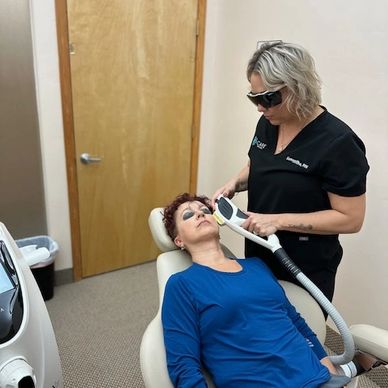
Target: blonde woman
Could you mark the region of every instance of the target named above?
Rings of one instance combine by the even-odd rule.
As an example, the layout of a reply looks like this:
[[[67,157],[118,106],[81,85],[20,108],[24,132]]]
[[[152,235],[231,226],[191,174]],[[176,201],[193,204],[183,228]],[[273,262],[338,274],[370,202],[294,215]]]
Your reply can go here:
[[[276,233],[288,254],[308,277],[319,287],[330,301],[333,297],[336,271],[342,257],[342,248],[339,241],[339,233],[357,233],[363,224],[365,209],[366,176],[369,168],[366,158],[364,144],[351,128],[330,113],[321,103],[320,80],[315,70],[313,58],[305,49],[297,45],[277,41],[263,44],[253,55],[248,64],[247,76],[251,89],[247,96],[261,114],[249,151],[249,161],[239,173],[214,193],[212,203],[221,194],[230,198],[240,191],[248,191],[248,211],[249,217],[243,225],[247,230],[262,236]],[[262,258],[278,279],[296,282],[267,249],[247,240],[245,247],[246,257],[256,256]]]

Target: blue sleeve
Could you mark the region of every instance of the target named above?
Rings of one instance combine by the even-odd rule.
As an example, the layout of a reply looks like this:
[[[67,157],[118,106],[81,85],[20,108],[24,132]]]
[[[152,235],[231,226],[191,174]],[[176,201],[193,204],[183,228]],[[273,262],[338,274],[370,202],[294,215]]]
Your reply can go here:
[[[200,353],[199,319],[197,310],[191,294],[184,281],[179,275],[174,275],[168,280],[165,291],[162,308],[162,320],[167,360],[168,371],[174,387],[183,387],[187,388],[194,387],[198,388],[207,387],[201,368]]]
[[[307,324],[301,315],[296,311],[295,307],[291,304],[286,296],[285,297],[286,302],[286,307],[288,314],[294,325],[297,329],[303,336],[306,340],[311,349],[314,351],[319,360],[320,360],[328,355],[319,341],[316,335]]]

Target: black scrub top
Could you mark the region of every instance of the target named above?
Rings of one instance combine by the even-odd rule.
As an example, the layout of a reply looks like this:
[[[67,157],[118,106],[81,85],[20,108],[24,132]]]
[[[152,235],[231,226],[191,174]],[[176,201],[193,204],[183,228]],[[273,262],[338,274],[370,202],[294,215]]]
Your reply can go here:
[[[248,211],[267,214],[275,213],[306,213],[331,209],[328,192],[343,196],[359,196],[366,192],[366,176],[369,169],[365,154],[365,145],[350,127],[321,107],[325,110],[301,131],[282,152],[275,155],[278,133],[278,127],[273,125],[263,116],[259,120],[249,152],[250,166],[248,181]],[[292,259],[307,276],[325,269],[335,273],[342,256],[342,250],[337,235],[319,235],[280,231],[276,233],[283,247]],[[246,257],[261,257],[270,267],[278,278],[290,280],[287,274],[268,249],[246,240],[245,251]]]

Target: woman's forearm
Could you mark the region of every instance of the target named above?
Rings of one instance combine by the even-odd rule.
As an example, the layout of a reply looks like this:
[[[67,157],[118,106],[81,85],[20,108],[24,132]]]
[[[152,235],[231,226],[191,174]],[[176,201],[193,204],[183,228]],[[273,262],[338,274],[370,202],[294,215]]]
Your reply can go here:
[[[358,232],[361,228],[363,223],[365,212],[365,195],[354,197],[343,197],[329,193],[329,196],[332,209],[325,210],[308,213],[292,213],[270,214],[254,213],[248,212],[249,217],[242,225],[243,228],[262,236],[267,236],[280,230],[314,234],[342,234]]]
[[[223,197],[233,198],[235,193],[247,190],[248,185],[249,167],[250,163],[248,162],[238,174],[221,187],[215,191],[211,199],[211,204],[214,208],[217,198],[221,195],[225,196]]]
[[[250,162],[248,161],[247,165],[240,171],[236,178],[236,182],[235,189],[236,192],[241,192],[247,190],[248,186],[248,178],[249,174]]]
[[[341,213],[336,210],[331,209],[329,210],[319,211],[317,212],[300,214],[296,213],[287,213],[273,216],[278,219],[278,225],[277,230],[281,230],[314,234],[340,234],[355,233],[360,230],[362,223],[360,223],[357,218]]]
[[[288,213],[279,215],[279,230],[285,230],[297,232],[302,232],[318,234],[329,234],[352,233],[358,232],[362,226],[365,214],[365,195],[354,197],[342,197],[329,192],[329,197],[332,209],[302,214],[298,214]]]

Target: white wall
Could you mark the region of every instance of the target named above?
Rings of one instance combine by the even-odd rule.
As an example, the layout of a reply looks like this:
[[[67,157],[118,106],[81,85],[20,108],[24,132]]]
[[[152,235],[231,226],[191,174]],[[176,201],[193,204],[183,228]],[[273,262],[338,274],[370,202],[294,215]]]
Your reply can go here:
[[[59,270],[72,267],[71,243],[68,198],[62,117],[58,57],[54,1],[50,0],[31,1],[30,0],[32,33],[33,40],[38,109],[41,143],[47,219],[48,235],[58,242],[60,249],[55,265],[55,269]]]
[[[280,0],[274,1],[246,0],[238,2],[234,0],[209,0],[207,13],[205,55],[198,191],[210,195],[246,163],[248,149],[259,115],[245,97],[249,86],[245,78],[245,69],[249,58],[255,49],[257,40],[281,39],[302,45],[308,49],[315,58],[318,71],[323,81],[323,104],[333,113],[349,124],[365,142],[371,170],[368,176],[368,206],[364,228],[359,234],[343,236],[344,256],[337,278],[337,287],[334,302],[349,323],[366,323],[375,324],[388,329],[388,305],[385,298],[388,293],[388,241],[387,236],[388,200],[388,182],[387,178],[388,152],[388,1],[379,0],[369,3],[362,0],[330,0],[323,2],[311,0]],[[237,253],[243,252],[241,238],[223,230],[223,241]],[[243,209],[246,205],[246,195],[239,194],[236,201]]]

